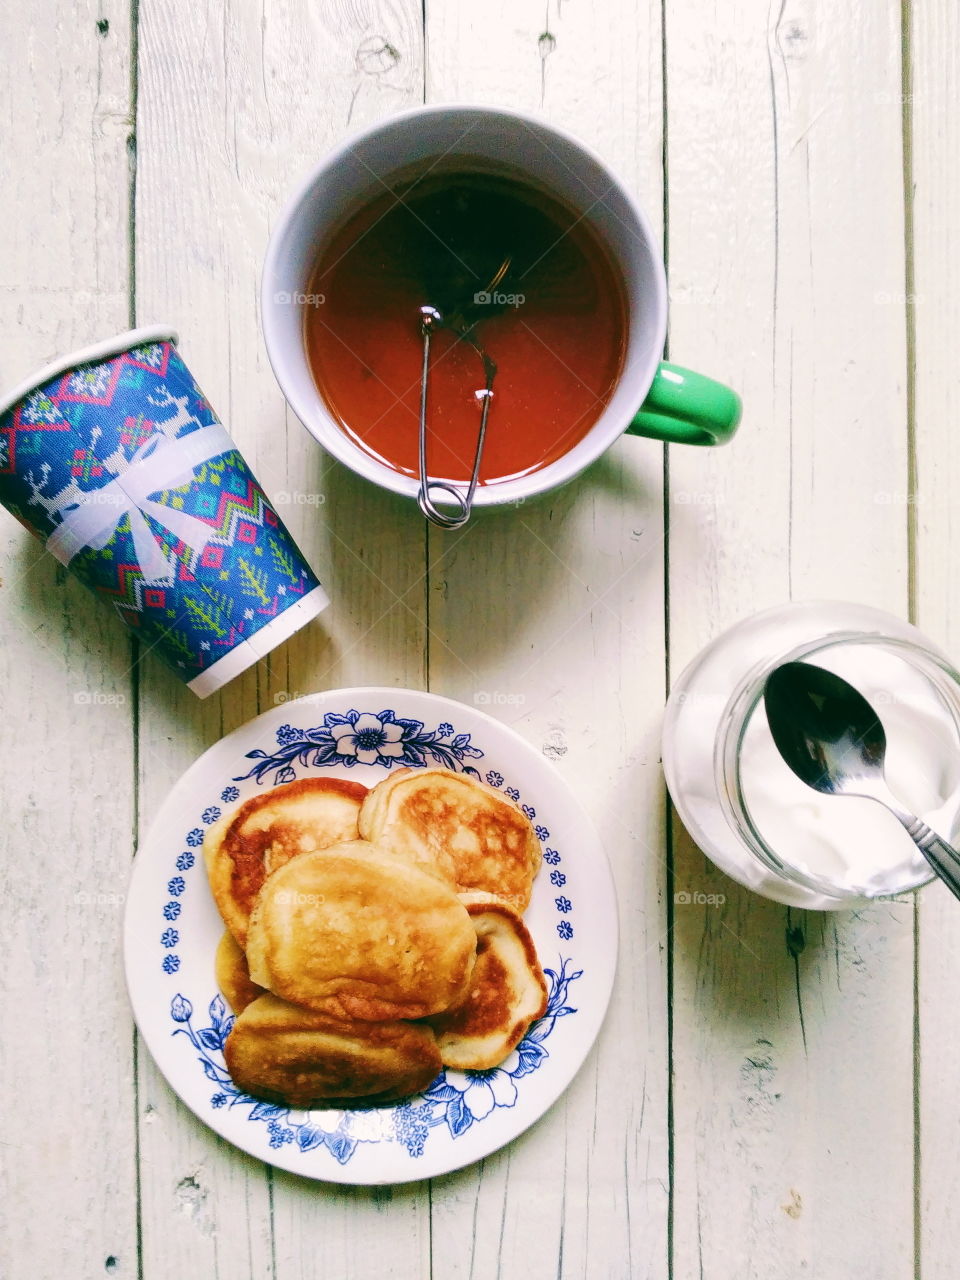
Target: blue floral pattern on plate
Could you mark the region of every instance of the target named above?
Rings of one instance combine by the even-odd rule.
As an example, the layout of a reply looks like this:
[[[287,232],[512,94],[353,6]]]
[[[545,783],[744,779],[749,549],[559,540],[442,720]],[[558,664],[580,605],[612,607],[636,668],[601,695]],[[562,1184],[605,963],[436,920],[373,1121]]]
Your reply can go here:
[[[551,1034],[559,1018],[577,1012],[567,1001],[569,985],[583,974],[571,968],[569,960],[561,959],[559,970],[545,969],[550,993],[545,1015],[532,1026],[521,1043],[499,1067],[484,1071],[443,1071],[423,1094],[394,1108],[392,1139],[403,1144],[412,1158],[421,1157],[432,1128],[444,1125],[454,1140],[499,1107],[513,1108],[518,1098],[517,1081],[537,1070],[550,1055],[543,1043]],[[176,1026],[171,1035],[185,1035],[195,1050],[203,1072],[216,1088],[209,1101],[214,1108],[249,1106],[248,1120],[266,1123],[271,1148],[294,1142],[303,1153],[324,1146],[342,1166],[348,1162],[361,1141],[371,1141],[353,1132],[356,1113],[349,1111],[297,1111],[250,1097],[235,1087],[223,1061],[222,1047],[235,1021],[218,993],[208,1005],[209,1025],[193,1028],[193,1004],[179,992],[171,999],[170,1016]]]
[[[326,713],[320,726],[303,730],[286,723],[276,730],[276,747],[248,751],[251,768],[222,787],[218,797],[223,804],[240,800],[239,783],[281,785],[295,780],[299,772],[325,767],[445,767],[479,778],[481,773],[468,761],[482,759],[485,753],[447,721],[430,730],[421,721],[399,717],[390,709],[373,712],[350,710],[344,714]],[[424,1093],[392,1109],[392,1127],[386,1137],[403,1145],[412,1158],[422,1155],[430,1132],[443,1125],[454,1140],[499,1108],[513,1108],[518,1098],[518,1081],[537,1070],[550,1055],[544,1045],[559,1019],[577,1011],[568,1002],[568,988],[583,972],[562,956],[557,970],[545,969],[549,990],[547,1011],[501,1065],[489,1071],[443,1071]],[[223,1062],[222,1048],[235,1020],[218,993],[207,1004],[209,1025],[195,1029],[193,1003],[180,991],[171,998],[170,1016],[176,1025],[172,1034],[186,1036],[196,1051],[201,1069],[215,1088],[209,1102],[214,1109],[248,1106],[247,1120],[266,1123],[271,1149],[293,1144],[303,1152],[325,1147],[340,1165],[347,1163],[361,1142],[377,1141],[358,1132],[357,1117],[368,1113],[352,1111],[296,1111],[249,1097],[235,1087]],[[198,859],[193,851],[203,843],[204,828],[221,817],[219,805],[207,804],[183,838],[188,848],[177,855],[162,909],[160,967],[171,978],[180,971],[181,957],[172,949],[180,942],[180,932],[170,926],[182,913]],[[556,932],[564,943],[573,939],[572,900],[563,894],[552,900],[559,917]],[[501,790],[533,821],[537,813],[496,770],[485,773],[486,784]],[[562,859],[557,849],[545,848],[543,861],[554,868]],[[558,889],[567,883],[564,874],[553,870],[549,881]],[[550,839],[549,829],[539,824],[534,827],[541,844]]]
[[[429,732],[421,721],[399,718],[390,708],[375,713],[350,710],[345,714],[326,713],[321,726],[304,730],[286,724],[277,729],[277,748],[270,753],[259,749],[247,753],[247,758],[257,761],[246,774],[234,778],[235,783],[254,777],[259,784],[272,772],[274,784],[292,781],[295,777],[294,763],[313,768],[334,764],[349,768],[359,765],[422,767],[430,764],[479,776],[477,770],[466,764],[465,760],[482,757],[483,752],[471,744],[469,733],[456,734],[451,724],[444,723]]]

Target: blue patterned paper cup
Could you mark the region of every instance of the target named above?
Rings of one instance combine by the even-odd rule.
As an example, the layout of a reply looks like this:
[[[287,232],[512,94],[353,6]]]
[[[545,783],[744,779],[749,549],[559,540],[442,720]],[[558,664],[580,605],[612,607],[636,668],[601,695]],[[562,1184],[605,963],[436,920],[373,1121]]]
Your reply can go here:
[[[206,697],[285,640],[328,605],[330,601],[179,355],[176,333],[168,328],[141,328],[58,360],[0,399],[0,502],[89,588],[111,605],[149,650],[162,657],[199,696]]]

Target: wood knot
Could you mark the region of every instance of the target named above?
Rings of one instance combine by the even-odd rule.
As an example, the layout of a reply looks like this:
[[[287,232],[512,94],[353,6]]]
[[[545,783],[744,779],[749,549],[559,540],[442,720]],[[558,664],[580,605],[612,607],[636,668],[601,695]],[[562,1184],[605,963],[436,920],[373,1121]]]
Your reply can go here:
[[[373,36],[365,39],[359,46],[356,53],[356,66],[364,74],[376,77],[390,72],[401,60],[401,55],[397,49],[382,36]]]
[[[777,32],[777,40],[781,53],[785,60],[802,61],[806,58],[810,35],[798,20],[789,20]]]
[[[803,930],[799,925],[793,926],[787,926],[786,933],[786,945],[788,952],[792,958],[796,959],[801,954],[805,947],[805,936]]]

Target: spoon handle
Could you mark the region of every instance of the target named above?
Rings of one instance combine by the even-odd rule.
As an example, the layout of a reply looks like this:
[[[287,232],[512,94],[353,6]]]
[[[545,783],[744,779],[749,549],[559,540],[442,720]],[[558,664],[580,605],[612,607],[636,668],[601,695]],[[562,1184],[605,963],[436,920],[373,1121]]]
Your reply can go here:
[[[938,876],[956,896],[960,900],[960,853],[945,841],[919,818],[904,814],[897,814],[902,824]]]

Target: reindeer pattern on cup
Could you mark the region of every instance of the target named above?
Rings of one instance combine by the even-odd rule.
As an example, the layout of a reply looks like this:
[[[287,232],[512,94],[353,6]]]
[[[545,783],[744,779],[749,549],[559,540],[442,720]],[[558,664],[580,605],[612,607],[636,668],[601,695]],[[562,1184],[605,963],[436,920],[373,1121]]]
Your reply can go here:
[[[77,366],[46,381],[0,414],[0,500],[81,581],[103,598],[146,642],[189,680],[320,585],[170,340],[119,351],[99,362]]]

